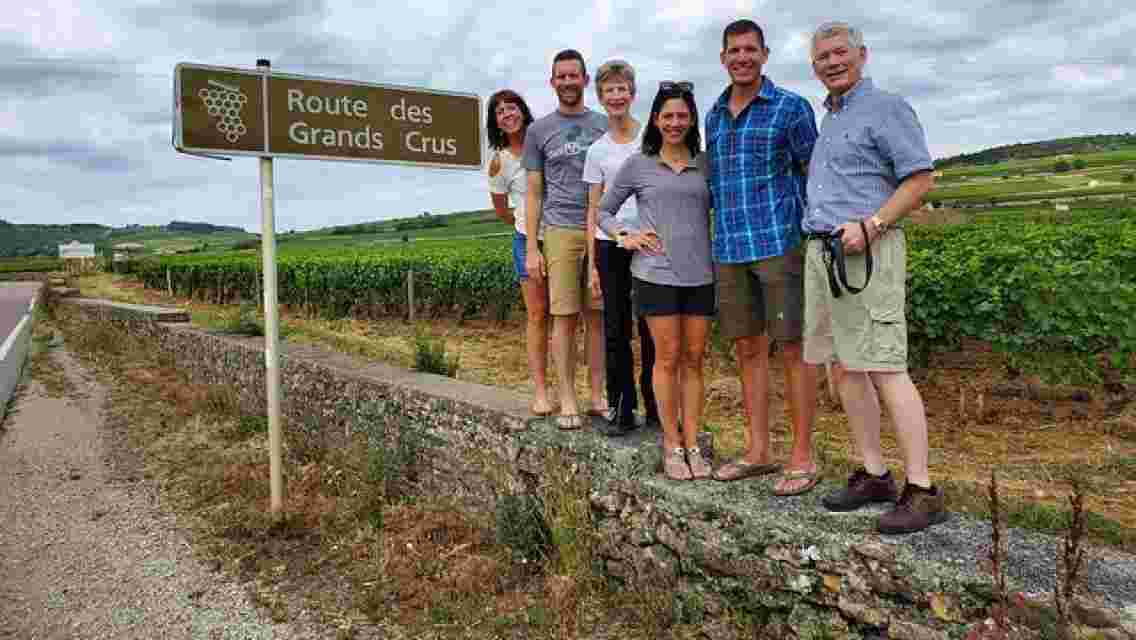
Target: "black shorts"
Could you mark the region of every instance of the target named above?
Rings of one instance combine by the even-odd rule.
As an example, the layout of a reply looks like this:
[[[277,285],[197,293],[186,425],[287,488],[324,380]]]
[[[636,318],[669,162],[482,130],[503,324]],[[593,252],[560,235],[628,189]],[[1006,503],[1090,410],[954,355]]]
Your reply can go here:
[[[656,284],[634,278],[633,289],[638,315],[645,317],[652,316],[684,315],[699,316],[713,316],[715,312],[715,290],[713,284],[697,286],[679,286]]]

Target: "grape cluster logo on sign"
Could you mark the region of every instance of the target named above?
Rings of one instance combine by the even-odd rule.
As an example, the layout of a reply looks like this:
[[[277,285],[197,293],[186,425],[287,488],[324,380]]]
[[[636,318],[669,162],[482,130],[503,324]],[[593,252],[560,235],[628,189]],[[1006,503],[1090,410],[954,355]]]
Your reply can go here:
[[[241,111],[248,101],[248,97],[238,87],[210,79],[208,83],[211,87],[199,89],[199,96],[205,103],[208,115],[218,119],[217,128],[226,138],[230,143],[235,143],[249,131],[240,118]]]

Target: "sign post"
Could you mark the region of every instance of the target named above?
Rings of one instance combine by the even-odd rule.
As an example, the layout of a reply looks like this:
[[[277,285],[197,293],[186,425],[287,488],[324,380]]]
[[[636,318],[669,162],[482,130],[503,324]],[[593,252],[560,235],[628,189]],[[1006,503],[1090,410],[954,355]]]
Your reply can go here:
[[[270,512],[279,517],[283,507],[281,401],[280,383],[273,161],[275,157],[398,164],[479,171],[482,163],[481,101],[477,95],[272,73],[269,60],[258,60],[256,70],[178,63],[174,76],[174,146],[180,152],[211,156],[244,155],[258,157],[259,167],[265,321],[265,356],[270,457]]]
[[[279,373],[279,343],[276,266],[275,252],[274,187],[273,158],[269,156],[261,156],[258,161],[260,179],[263,275],[264,283],[266,387],[270,462],[270,512],[274,515],[280,515],[283,506],[282,448]],[[256,66],[264,73],[264,84],[267,85],[270,63],[268,59],[259,59]]]

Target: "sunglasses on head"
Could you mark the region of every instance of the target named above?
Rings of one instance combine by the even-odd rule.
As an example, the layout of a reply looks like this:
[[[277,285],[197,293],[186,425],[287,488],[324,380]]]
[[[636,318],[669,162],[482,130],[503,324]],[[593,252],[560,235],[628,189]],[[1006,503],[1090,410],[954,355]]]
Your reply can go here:
[[[694,87],[693,83],[688,81],[663,81],[659,83],[659,92],[664,93],[676,92],[679,93],[692,94]]]

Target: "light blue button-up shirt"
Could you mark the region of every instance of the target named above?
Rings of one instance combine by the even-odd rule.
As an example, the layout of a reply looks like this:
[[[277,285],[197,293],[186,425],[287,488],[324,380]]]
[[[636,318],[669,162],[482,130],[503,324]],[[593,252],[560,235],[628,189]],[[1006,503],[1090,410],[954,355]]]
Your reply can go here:
[[[891,197],[905,178],[917,172],[931,170],[933,166],[923,129],[914,110],[901,96],[875,88],[870,78],[864,78],[837,102],[830,96],[825,101],[826,110],[809,165],[807,209],[802,221],[803,231],[813,233],[827,233],[845,222],[871,217]]]

